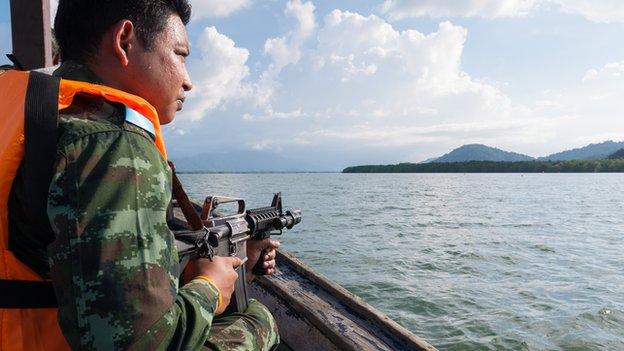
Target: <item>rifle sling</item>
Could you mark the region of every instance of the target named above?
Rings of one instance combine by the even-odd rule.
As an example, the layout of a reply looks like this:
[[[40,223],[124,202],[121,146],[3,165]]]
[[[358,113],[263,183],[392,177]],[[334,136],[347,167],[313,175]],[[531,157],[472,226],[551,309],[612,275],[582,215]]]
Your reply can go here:
[[[175,167],[173,163],[169,160],[169,164],[172,171],[172,188],[173,196],[177,201],[189,226],[194,230],[200,230],[204,227],[203,222],[195,208],[191,202],[183,188],[181,183],[178,178],[175,171]]]

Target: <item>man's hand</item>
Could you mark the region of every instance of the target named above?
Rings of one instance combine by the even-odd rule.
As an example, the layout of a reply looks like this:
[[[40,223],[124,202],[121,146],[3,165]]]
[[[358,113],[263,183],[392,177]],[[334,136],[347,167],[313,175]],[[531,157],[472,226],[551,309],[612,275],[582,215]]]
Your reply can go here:
[[[265,275],[271,275],[275,273],[275,268],[276,264],[275,259],[277,250],[280,246],[280,242],[279,241],[269,238],[262,240],[247,240],[247,253],[248,261],[246,262],[247,280],[249,281],[253,280],[253,275],[252,271],[257,262],[262,262],[262,266]]]
[[[199,276],[207,276],[218,289],[221,295],[219,307],[215,314],[218,315],[222,313],[229,304],[232,294],[235,289],[235,285],[238,275],[234,269],[241,264],[241,260],[237,257],[228,257],[214,256],[212,262],[207,259],[199,259],[191,260],[187,265],[183,273],[184,282],[188,282]]]

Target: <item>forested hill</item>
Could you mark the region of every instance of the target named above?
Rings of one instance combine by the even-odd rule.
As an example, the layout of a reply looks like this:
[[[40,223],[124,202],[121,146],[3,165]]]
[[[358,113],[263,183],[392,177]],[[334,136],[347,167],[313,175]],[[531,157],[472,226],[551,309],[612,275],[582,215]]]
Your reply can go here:
[[[344,168],[343,173],[584,173],[607,172],[624,172],[624,158],[616,159],[594,160],[577,161],[533,161],[511,162],[475,161],[465,162],[441,163],[402,163],[394,165],[367,165]]]
[[[605,159],[610,155],[623,148],[624,148],[624,142],[605,141],[601,143],[587,145],[587,146],[570,150],[557,153],[547,156],[538,158],[541,161],[553,161],[576,160],[588,160]]]
[[[430,162],[434,162],[438,163],[445,162],[457,162],[480,161],[494,161],[505,162],[528,161],[535,159],[530,156],[512,152],[505,151],[500,149],[480,144],[468,144],[455,149],[448,153]]]
[[[617,159],[624,158],[624,148],[617,151],[611,155],[610,154],[609,159]]]

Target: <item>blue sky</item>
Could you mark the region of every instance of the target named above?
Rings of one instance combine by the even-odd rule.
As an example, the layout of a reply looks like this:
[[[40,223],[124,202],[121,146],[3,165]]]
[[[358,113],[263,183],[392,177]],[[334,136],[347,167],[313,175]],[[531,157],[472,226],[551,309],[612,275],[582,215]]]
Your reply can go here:
[[[338,169],[351,164],[417,161],[442,154],[465,143],[480,143],[537,156],[608,139],[623,140],[624,124],[624,2],[619,0],[493,0],[438,1],[434,0],[317,1],[283,0],[193,0],[195,15],[188,28],[193,48],[188,65],[196,85],[183,111],[166,131],[171,156],[227,150],[264,150],[313,164],[318,169]],[[8,0],[0,0],[0,50],[10,51]]]

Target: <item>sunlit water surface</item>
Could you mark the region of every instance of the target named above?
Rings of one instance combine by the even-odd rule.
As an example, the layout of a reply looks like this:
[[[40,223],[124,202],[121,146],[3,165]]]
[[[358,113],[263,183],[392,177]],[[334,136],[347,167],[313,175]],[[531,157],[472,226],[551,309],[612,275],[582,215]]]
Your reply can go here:
[[[283,193],[285,207],[302,207],[304,215],[303,223],[281,237],[285,248],[318,271],[347,288],[441,350],[624,350],[624,174],[257,174],[185,174],[180,177],[193,198],[200,199],[209,194],[245,197],[250,207],[268,205],[275,190]]]

